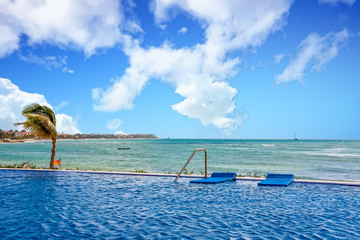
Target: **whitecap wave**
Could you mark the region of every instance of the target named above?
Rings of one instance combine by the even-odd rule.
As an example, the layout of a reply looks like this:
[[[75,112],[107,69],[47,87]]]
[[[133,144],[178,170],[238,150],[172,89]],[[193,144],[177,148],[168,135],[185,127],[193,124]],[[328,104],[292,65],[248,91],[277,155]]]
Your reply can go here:
[[[310,151],[302,152],[303,154],[317,156],[322,156],[337,157],[341,158],[342,157],[346,157],[353,158],[351,157],[357,158],[355,157],[360,157],[360,153],[356,152],[352,152],[350,149],[344,148],[336,148],[332,149],[325,149],[321,151]]]
[[[261,144],[261,146],[266,147],[274,147],[277,145],[273,144]]]

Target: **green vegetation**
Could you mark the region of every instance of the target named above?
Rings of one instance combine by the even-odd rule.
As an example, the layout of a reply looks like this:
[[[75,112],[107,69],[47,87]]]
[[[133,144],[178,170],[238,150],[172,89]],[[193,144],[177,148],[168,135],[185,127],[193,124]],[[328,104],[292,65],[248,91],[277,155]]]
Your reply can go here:
[[[13,168],[34,169],[48,169],[50,168],[43,167],[39,167],[34,164],[31,164],[30,161],[26,161],[28,162],[23,162],[19,164],[1,164],[0,162],[0,168]],[[63,170],[68,170],[85,171],[89,171],[86,169],[81,169],[77,167],[75,169],[69,168]],[[97,171],[94,167],[92,171]],[[140,171],[142,171],[141,169]],[[145,172],[144,170],[143,172]]]
[[[133,169],[135,170],[131,172],[138,173],[146,173],[146,171],[142,170]]]
[[[183,174],[186,175],[191,175],[195,172],[192,172],[194,171],[188,172],[187,169],[184,169]],[[165,174],[176,174],[175,175],[179,174],[179,172],[173,173],[172,173],[169,171],[170,172],[165,172]]]
[[[37,136],[43,138],[48,138],[52,139],[52,147],[50,163],[50,169],[53,169],[54,167],[55,152],[57,135],[56,126],[56,118],[54,112],[49,108],[45,106],[38,104],[34,103],[26,106],[25,107],[22,112],[22,115],[26,117],[26,122],[17,123],[14,125],[21,125],[27,130],[34,133]]]
[[[245,174],[244,175],[238,174],[237,177],[248,177],[258,178],[262,177],[258,175],[258,172],[254,172],[253,175],[250,171]],[[267,176],[266,174],[263,175],[265,179]]]
[[[29,163],[29,161],[25,162],[20,163],[22,164],[14,164],[4,165],[0,163],[0,168],[26,168],[33,169],[37,169],[39,168],[35,165]]]
[[[190,173],[186,170],[188,169],[184,169],[183,174],[186,175],[192,175],[193,173],[193,171],[190,172]]]

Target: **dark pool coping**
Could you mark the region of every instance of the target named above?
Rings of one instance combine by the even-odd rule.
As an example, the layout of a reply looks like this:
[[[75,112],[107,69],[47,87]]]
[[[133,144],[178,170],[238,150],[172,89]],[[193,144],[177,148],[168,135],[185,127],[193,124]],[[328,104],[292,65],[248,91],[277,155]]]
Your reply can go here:
[[[172,177],[176,178],[177,174],[154,173],[143,173],[129,172],[107,171],[101,171],[79,170],[60,170],[56,169],[52,170],[48,169],[31,169],[11,168],[0,168],[0,170],[23,171],[32,171],[55,172],[72,172],[76,173],[99,174],[120,175],[137,176],[141,176],[164,177]],[[352,181],[325,180],[298,179],[294,179],[293,182],[298,183],[321,184],[340,185],[351,186],[355,186],[360,187],[360,182]],[[261,181],[265,178],[244,177],[237,177],[236,180],[243,181]],[[183,175],[179,178],[201,178],[204,176],[198,175]]]

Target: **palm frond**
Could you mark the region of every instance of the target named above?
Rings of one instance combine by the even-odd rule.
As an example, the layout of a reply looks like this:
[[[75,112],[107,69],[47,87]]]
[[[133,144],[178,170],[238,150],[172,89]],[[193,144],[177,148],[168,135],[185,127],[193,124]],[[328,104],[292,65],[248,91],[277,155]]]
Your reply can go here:
[[[17,123],[14,123],[15,126],[25,125],[23,124],[26,122],[21,122]]]
[[[21,123],[17,123],[17,125],[21,125],[28,131],[32,132],[38,136],[42,138],[52,138],[56,137],[57,134],[56,129],[52,122],[45,116],[38,114],[25,114],[25,115],[27,119],[25,122]]]
[[[35,103],[28,105],[23,109],[22,113],[23,115],[30,114],[37,114],[42,115],[48,118],[56,128],[56,118],[54,112],[48,107]]]

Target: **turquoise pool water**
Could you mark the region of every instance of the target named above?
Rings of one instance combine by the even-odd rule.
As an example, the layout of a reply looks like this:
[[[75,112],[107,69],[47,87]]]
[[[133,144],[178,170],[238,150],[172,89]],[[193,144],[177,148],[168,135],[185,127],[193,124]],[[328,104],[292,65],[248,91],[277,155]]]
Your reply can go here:
[[[55,172],[0,170],[0,239],[360,239],[360,191],[359,187],[296,183],[286,187],[258,187],[257,182],[247,181],[236,181],[215,185],[206,185],[190,184],[189,179],[181,178],[177,184],[172,182],[174,178],[114,175],[65,172]]]
[[[57,141],[56,157],[62,159],[63,168],[114,171],[125,171],[142,170],[147,172],[174,173],[179,171],[196,148],[205,148],[208,152],[208,172],[223,171],[229,171],[244,175],[250,171],[252,175],[256,172],[261,176],[267,173],[293,173],[296,178],[327,179],[360,181],[360,141],[356,140],[301,140],[297,141],[287,140],[246,140],[202,139],[156,139],[152,140],[91,140]],[[29,161],[37,166],[48,167],[52,144],[48,142],[35,142],[31,143],[9,144],[0,144],[0,164],[11,164]],[[190,172],[199,173],[204,170],[204,154],[200,151],[186,168]],[[131,148],[127,150],[118,150],[119,147]]]

